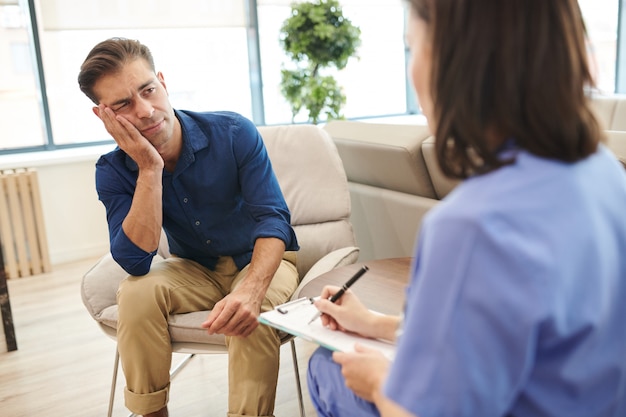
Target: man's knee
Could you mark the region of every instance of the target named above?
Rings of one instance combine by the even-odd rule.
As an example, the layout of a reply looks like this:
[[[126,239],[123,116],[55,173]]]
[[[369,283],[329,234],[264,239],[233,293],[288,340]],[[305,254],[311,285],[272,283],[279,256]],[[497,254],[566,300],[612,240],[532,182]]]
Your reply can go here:
[[[262,325],[258,325],[254,331],[248,337],[230,336],[226,336],[226,344],[231,354],[243,353],[247,356],[249,355],[274,356],[280,348],[281,344],[280,336],[276,330],[268,326]]]
[[[138,320],[143,320],[147,317],[157,314],[161,315],[167,313],[167,297],[168,289],[163,285],[157,274],[151,275],[150,273],[143,276],[130,276],[121,282],[117,294],[117,300],[120,316],[125,316],[126,320],[134,317]],[[128,310],[129,314],[125,314]]]
[[[262,312],[271,310],[277,306],[288,301],[296,289],[299,283],[299,278],[297,270],[294,264],[283,260],[275,274],[270,286],[267,291],[262,304]]]

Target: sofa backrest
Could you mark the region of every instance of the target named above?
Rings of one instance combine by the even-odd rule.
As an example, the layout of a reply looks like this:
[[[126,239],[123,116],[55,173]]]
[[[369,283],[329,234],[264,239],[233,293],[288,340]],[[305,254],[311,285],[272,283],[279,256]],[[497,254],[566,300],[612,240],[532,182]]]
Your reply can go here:
[[[597,117],[602,125],[602,128],[609,131],[626,131],[626,95],[619,94],[605,95],[601,95],[597,94],[592,96],[592,106],[595,111]]]
[[[350,182],[352,182],[439,200],[446,196],[459,182],[443,175],[437,161],[434,145],[434,138],[425,124],[396,124],[349,121],[331,121],[324,128],[331,136],[336,144]],[[593,109],[602,126],[607,132],[609,148],[626,164],[625,139],[621,132],[626,132],[626,95],[618,94],[604,95],[594,94],[591,101]]]
[[[331,121],[324,128],[330,135],[336,144],[349,180],[352,182],[429,198],[437,198],[422,153],[422,142],[431,135],[426,125],[402,125],[369,123],[354,121]]]

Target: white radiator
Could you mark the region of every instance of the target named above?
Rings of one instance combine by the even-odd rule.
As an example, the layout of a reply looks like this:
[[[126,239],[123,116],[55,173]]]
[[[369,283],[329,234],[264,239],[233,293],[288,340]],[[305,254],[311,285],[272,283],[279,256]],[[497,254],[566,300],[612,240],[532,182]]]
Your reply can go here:
[[[23,277],[51,271],[40,194],[36,170],[32,169],[0,170],[0,237],[5,263],[5,269],[9,278]]]

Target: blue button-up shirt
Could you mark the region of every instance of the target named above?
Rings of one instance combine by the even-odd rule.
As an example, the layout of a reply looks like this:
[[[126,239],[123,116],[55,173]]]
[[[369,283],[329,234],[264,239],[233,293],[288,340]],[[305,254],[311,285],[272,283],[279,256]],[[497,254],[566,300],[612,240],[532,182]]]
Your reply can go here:
[[[597,152],[574,164],[538,157],[522,149],[517,152],[513,163],[492,172],[467,179],[426,215],[422,224],[407,294],[403,334],[398,340],[398,349],[385,386],[385,395],[411,413],[419,416],[492,417],[575,417],[626,416],[626,224],[623,211],[626,206],[626,174],[607,147],[600,145]]]
[[[183,144],[181,154],[173,173],[163,171],[163,228],[167,235],[171,253],[184,258],[191,259],[213,270],[220,256],[232,256],[240,270],[251,261],[254,241],[260,237],[273,237],[283,240],[287,250],[298,250],[297,238],[290,224],[290,214],[274,173],[261,137],[253,123],[240,115],[229,112],[214,112],[200,113],[176,110],[175,114],[182,126]],[[148,272],[155,252],[147,252],[136,246],[123,232],[122,223],[130,209],[138,175],[138,165],[117,147],[114,151],[100,157],[96,165],[96,186],[99,198],[105,206],[109,228],[111,252],[114,258],[130,275],[142,275]]]

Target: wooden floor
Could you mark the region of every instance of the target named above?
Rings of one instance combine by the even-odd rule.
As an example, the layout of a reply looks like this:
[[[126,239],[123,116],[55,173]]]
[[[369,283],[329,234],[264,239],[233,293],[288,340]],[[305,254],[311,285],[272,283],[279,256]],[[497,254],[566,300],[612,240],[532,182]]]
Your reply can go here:
[[[8,285],[18,347],[17,351],[0,353],[0,416],[5,417],[95,417],[106,416],[116,344],[103,333],[89,315],[81,302],[80,283],[82,275],[96,260],[90,259],[84,261],[55,266],[52,273],[10,280]],[[171,417],[198,417],[225,416],[227,399],[227,355],[198,355],[176,376],[171,385],[169,410]],[[281,352],[281,364],[275,413],[276,417],[295,417],[299,415],[293,369],[289,344],[285,344]],[[306,370],[308,358],[316,346],[297,338],[296,343],[307,417],[315,416],[306,388]],[[119,372],[113,416],[128,416],[129,412],[123,405],[122,391],[124,385],[122,372]],[[183,357],[176,354],[173,364]]]

